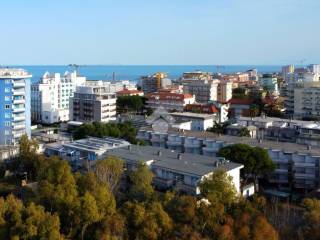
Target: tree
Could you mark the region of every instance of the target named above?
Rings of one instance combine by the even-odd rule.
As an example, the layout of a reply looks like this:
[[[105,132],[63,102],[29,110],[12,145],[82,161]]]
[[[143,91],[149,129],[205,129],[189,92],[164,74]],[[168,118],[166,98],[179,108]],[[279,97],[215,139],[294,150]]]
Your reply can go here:
[[[304,209],[303,218],[303,223],[302,231],[305,239],[315,240],[316,239],[320,239],[320,234],[319,230],[320,226],[320,200],[307,198],[303,200],[302,205]]]
[[[127,226],[129,239],[146,239],[155,240],[160,238],[167,239],[166,237],[170,232],[172,228],[172,221],[168,214],[164,211],[161,204],[157,202],[153,202],[149,204],[126,202],[122,209],[122,213],[126,216],[127,222]]]
[[[70,167],[68,163],[56,157],[52,157],[47,160],[47,165],[39,175],[38,186],[38,191],[40,203],[42,203],[46,208],[50,212],[54,211],[58,213],[63,227],[62,231],[70,235],[74,234],[75,229],[73,228],[77,226],[77,209],[79,209],[80,205],[76,183]]]
[[[233,89],[232,93],[232,97],[235,98],[240,99],[244,99],[248,98],[246,91],[246,89],[244,88],[236,88],[234,89]]]
[[[250,134],[250,130],[249,132],[248,128],[244,127],[240,129],[238,136],[243,137],[250,137],[251,135]]]
[[[140,162],[139,162],[137,167],[135,170],[131,170],[129,173],[130,185],[129,190],[129,194],[128,194],[130,199],[140,201],[144,201],[150,199],[154,191],[152,185],[153,175],[152,173],[144,163]]]
[[[27,175],[30,179],[34,180],[36,177],[37,168],[39,167],[40,162],[38,161],[42,160],[38,158],[38,156],[37,152],[39,148],[39,145],[36,139],[29,139],[27,135],[23,135],[20,139],[19,144],[19,150],[18,163],[20,171],[26,171]]]
[[[208,131],[211,132],[218,134],[224,134],[225,131],[227,126],[230,124],[225,122],[223,123],[219,123],[215,121],[213,127],[206,130]]]
[[[86,229],[89,225],[100,220],[101,216],[99,214],[98,207],[95,198],[88,192],[86,192],[84,196],[81,199],[81,212],[80,210],[81,216],[82,227],[81,234],[81,239],[83,240]]]
[[[119,96],[117,99],[117,111],[120,112],[135,112],[142,111],[143,105],[144,107],[144,102],[143,97],[139,96]]]
[[[96,176],[98,180],[108,185],[111,191],[114,192],[119,182],[124,169],[123,168],[123,162],[120,158],[110,156],[106,159],[97,161],[95,165],[95,169],[94,171]]]
[[[12,195],[9,195],[6,199],[0,198],[0,239],[40,239],[59,240],[64,239],[60,233],[60,226],[59,217],[55,214],[51,215],[50,213],[46,212],[42,206],[36,205],[32,203],[26,207],[23,204],[23,203]]]
[[[237,163],[244,164],[244,173],[245,173],[244,177],[247,179],[252,177],[254,181],[257,187],[258,178],[273,171],[275,168],[275,164],[269,156],[268,151],[259,147],[252,147],[248,145],[244,144],[234,144],[220,149],[217,156],[223,157]]]
[[[259,216],[253,221],[252,238],[254,240],[278,240],[278,234],[274,228],[272,226],[267,220],[264,216]]]
[[[200,189],[201,193],[204,197],[208,199],[211,204],[218,202],[228,207],[229,206],[237,200],[237,192],[235,187],[232,181],[232,177],[228,175],[225,171],[221,170],[217,170],[211,175],[202,182],[200,184]]]

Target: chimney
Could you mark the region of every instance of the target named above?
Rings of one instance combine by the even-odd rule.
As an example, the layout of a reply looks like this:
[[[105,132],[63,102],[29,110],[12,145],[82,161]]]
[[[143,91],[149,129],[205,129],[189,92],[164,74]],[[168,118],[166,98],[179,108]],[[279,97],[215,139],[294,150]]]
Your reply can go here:
[[[180,152],[177,156],[177,159],[181,160],[182,158],[182,154]]]
[[[159,149],[158,154],[158,156],[162,156],[162,153]]]
[[[132,149],[131,143],[129,146],[128,144],[128,150],[131,151]]]
[[[311,145],[307,145],[307,150],[311,150]]]

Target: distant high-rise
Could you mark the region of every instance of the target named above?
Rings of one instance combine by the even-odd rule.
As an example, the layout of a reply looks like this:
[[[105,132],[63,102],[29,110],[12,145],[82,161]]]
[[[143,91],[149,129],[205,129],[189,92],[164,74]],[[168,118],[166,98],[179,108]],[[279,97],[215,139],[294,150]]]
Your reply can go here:
[[[150,93],[160,91],[158,90],[163,89],[171,86],[171,80],[167,78],[167,76],[165,73],[159,72],[155,74],[150,76],[142,76],[140,82],[142,90],[145,93]]]
[[[0,113],[0,145],[17,145],[21,136],[26,134],[31,138],[31,123],[30,100],[30,79],[32,75],[22,69],[0,68],[0,105],[3,106],[2,110]]]

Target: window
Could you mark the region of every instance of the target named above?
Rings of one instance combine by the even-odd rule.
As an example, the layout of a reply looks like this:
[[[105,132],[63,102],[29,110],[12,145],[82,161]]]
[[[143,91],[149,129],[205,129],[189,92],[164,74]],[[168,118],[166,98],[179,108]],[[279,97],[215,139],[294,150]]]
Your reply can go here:
[[[8,93],[12,90],[9,88],[5,88],[5,92]]]
[[[5,84],[11,84],[11,80],[10,79],[6,79],[5,82]]]
[[[10,105],[8,104],[6,104],[5,107],[5,109],[10,109]]]
[[[10,131],[9,130],[5,130],[5,135],[9,135],[10,133]]]
[[[11,97],[9,96],[5,96],[5,101],[10,101],[11,99]]]
[[[11,114],[9,113],[5,113],[5,118],[11,118]]]
[[[10,121],[6,121],[5,123],[5,127],[6,125],[7,127],[11,126],[11,122]]]

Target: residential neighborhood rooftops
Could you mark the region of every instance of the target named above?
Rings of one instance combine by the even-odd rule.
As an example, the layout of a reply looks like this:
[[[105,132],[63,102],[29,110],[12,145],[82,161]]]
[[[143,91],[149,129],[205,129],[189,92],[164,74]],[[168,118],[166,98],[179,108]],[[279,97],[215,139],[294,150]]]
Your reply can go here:
[[[174,112],[169,114],[174,117],[186,117],[191,118],[206,119],[210,119],[214,118],[214,115],[212,114],[195,113],[192,112]]]
[[[237,144],[241,143],[250,145],[251,146],[256,146],[267,149],[279,150],[283,150],[284,152],[288,152],[292,153],[297,152],[300,154],[308,154],[316,156],[320,156],[320,148],[316,147],[311,148],[308,146],[294,143],[286,142],[281,142],[266,140],[260,140],[253,138],[245,137],[241,137],[226,135],[219,135],[211,132],[205,131],[185,131],[181,132],[173,128],[168,129],[168,134],[176,134],[182,136],[189,137],[193,137],[210,140],[210,139],[215,140],[222,141],[228,144]],[[140,130],[152,131],[152,128],[144,128]]]
[[[199,176],[203,176],[208,174],[218,169],[222,169],[228,171],[237,168],[242,168],[242,165],[225,160],[221,158],[216,158],[186,153],[178,153],[174,151],[162,148],[147,146],[142,146],[132,145],[129,147],[113,149],[108,152],[108,155],[116,156],[123,159],[127,161],[129,160],[137,162],[141,161],[146,162],[152,161],[152,166],[157,167],[173,170],[176,172],[186,173]]]

